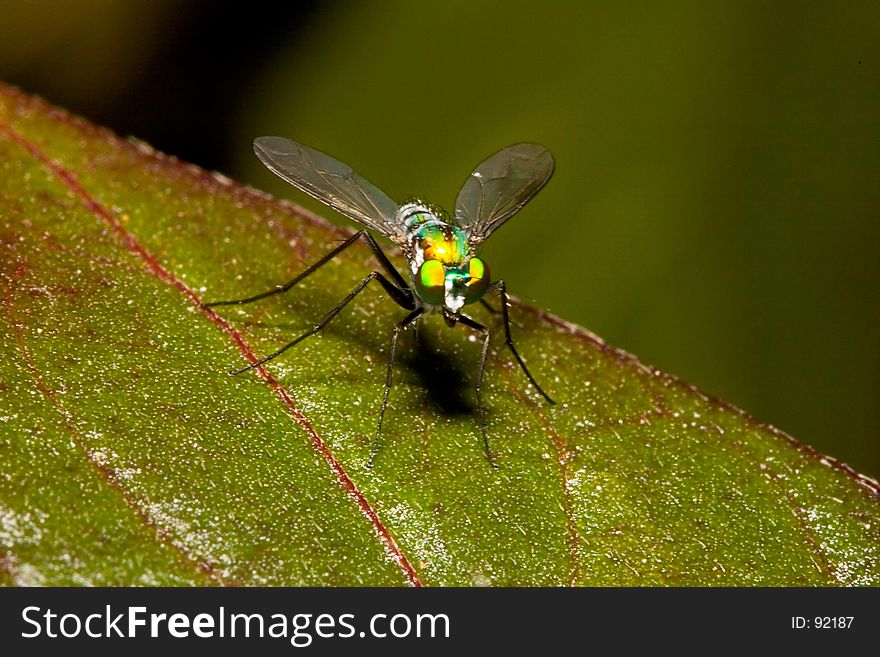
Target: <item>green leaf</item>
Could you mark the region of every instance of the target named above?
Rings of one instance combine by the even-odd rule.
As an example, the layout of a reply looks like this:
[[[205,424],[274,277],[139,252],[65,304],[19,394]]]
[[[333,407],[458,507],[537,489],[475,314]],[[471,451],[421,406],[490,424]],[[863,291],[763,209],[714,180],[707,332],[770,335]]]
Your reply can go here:
[[[559,403],[550,407],[534,392],[500,340],[495,339],[484,385],[490,437],[500,468],[489,468],[479,436],[472,389],[480,347],[464,329],[450,330],[433,316],[403,339],[380,452],[372,470],[366,467],[381,398],[390,332],[401,311],[377,289],[365,292],[323,331],[258,371],[230,378],[226,372],[275,349],[308,328],[375,266],[368,249],[358,244],[285,295],[247,306],[207,310],[198,302],[248,295],[288,279],[349,233],[297,208],[117,137],[8,87],[0,87],[0,346],[0,581],[6,584],[619,585],[878,585],[880,490],[876,482],[617,350],[580,328],[521,303],[513,306],[514,336],[534,375]],[[498,319],[477,307],[475,317],[496,327]]]

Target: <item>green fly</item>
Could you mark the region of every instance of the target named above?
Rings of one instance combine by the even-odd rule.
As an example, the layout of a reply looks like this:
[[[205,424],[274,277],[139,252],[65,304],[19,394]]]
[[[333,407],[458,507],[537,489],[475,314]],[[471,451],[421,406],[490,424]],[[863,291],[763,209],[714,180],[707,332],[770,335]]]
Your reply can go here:
[[[376,280],[391,299],[409,313],[392,328],[382,405],[368,463],[371,467],[379,447],[383,419],[391,391],[394,360],[399,335],[427,313],[439,313],[450,328],[460,323],[482,336],[481,357],[475,385],[481,435],[485,452],[492,467],[498,468],[488,443],[486,414],[480,391],[492,330],[461,312],[465,306],[479,302],[495,312],[484,298],[487,293],[499,293],[506,344],[531,384],[549,404],[555,403],[538,384],[517,351],[511,336],[507,293],[504,280],[491,281],[488,264],[476,255],[481,244],[534,196],[552,176],[555,160],[545,147],[530,143],[518,143],[503,149],[480,163],[466,179],[456,199],[454,219],[450,222],[440,210],[419,201],[399,205],[347,165],[323,153],[282,137],[259,137],[253,142],[256,155],[271,171],[304,192],[397,245],[407,259],[409,282],[398,272],[367,229],[355,233],[293,279],[266,292],[240,299],[205,303],[207,307],[248,304],[287,291],[360,239],[366,242],[382,269],[371,272],[309,330],[269,355],[229,374],[239,374],[272,360],[328,324],[350,302],[370,283]]]

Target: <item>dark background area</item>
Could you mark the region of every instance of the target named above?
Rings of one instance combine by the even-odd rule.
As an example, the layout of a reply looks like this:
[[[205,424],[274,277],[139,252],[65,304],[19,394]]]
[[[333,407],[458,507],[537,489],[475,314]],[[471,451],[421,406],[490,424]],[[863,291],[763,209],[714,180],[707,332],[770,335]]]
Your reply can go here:
[[[0,0],[0,78],[124,135],[134,135],[164,151],[327,213],[266,172],[251,154],[251,139],[260,134],[284,134],[348,162],[399,201],[417,194],[449,208],[462,181],[477,161],[511,142],[536,141],[547,145],[557,158],[557,174],[540,196],[487,244],[483,255],[516,294],[593,330],[605,339],[876,477],[880,472],[880,283],[880,6],[875,2],[631,2],[251,2],[80,0],[69,2]]]

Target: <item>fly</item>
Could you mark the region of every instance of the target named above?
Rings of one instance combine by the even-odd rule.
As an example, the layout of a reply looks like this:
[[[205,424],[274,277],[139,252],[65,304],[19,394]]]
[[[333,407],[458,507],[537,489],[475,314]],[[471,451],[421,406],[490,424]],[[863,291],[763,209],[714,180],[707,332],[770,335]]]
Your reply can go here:
[[[503,280],[491,280],[488,264],[476,255],[479,246],[498,228],[523,207],[549,180],[554,170],[554,158],[544,146],[525,142],[506,147],[480,163],[466,179],[457,197],[453,221],[429,205],[418,201],[399,206],[378,188],[338,160],[289,139],[278,137],[259,137],[253,142],[256,155],[271,171],[304,192],[399,246],[408,264],[408,281],[397,271],[368,230],[358,231],[289,282],[259,294],[241,299],[204,303],[206,307],[248,304],[287,291],[360,239],[368,245],[382,269],[371,272],[307,332],[256,362],[229,373],[235,376],[271,360],[322,329],[371,282],[376,281],[392,300],[409,313],[392,328],[383,399],[368,464],[371,468],[380,444],[382,424],[392,385],[393,366],[399,335],[427,313],[440,313],[449,327],[461,324],[482,335],[482,352],[475,386],[482,440],[487,459],[493,468],[498,468],[489,446],[481,386],[492,330],[461,312],[465,306],[479,302],[495,312],[484,298],[487,293],[499,292],[506,344],[529,381],[549,404],[555,404],[530,373],[511,338],[507,291]]]

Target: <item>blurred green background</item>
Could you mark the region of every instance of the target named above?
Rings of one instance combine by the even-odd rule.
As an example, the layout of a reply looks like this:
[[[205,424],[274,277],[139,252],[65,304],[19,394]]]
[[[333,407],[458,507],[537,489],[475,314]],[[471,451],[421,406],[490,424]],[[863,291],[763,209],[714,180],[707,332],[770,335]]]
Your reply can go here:
[[[472,1],[244,3],[154,0],[0,1],[0,78],[158,148],[329,214],[265,171],[250,152],[254,135],[287,135],[345,160],[399,201],[417,194],[449,208],[462,181],[477,162],[502,146],[525,140],[546,144],[558,159],[556,177],[524,211],[487,243],[483,254],[514,293],[594,331],[613,343],[876,477],[880,472],[880,256],[880,3],[874,2],[480,2]]]

